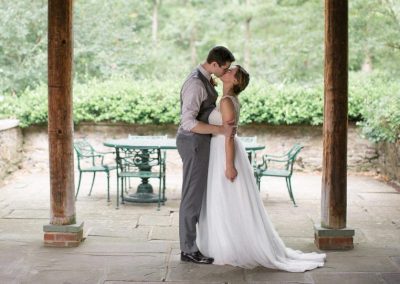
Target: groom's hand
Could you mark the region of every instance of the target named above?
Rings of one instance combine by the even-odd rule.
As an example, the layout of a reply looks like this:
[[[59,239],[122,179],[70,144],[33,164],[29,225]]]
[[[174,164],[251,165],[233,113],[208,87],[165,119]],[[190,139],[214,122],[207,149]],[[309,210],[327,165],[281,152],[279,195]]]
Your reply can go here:
[[[226,123],[224,123],[223,128],[223,132],[222,134],[226,137],[234,137],[236,133],[237,129],[237,126],[235,124],[235,120],[231,120]]]
[[[236,168],[234,167],[227,167],[225,171],[225,175],[227,178],[228,179],[232,182],[234,181],[238,174]]]

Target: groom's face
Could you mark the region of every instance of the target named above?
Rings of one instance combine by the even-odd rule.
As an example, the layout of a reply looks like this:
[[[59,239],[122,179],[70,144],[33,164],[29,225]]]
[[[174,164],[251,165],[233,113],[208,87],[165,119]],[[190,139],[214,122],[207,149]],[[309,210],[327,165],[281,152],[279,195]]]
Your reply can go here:
[[[229,69],[231,65],[231,62],[226,62],[225,64],[221,65],[220,66],[217,62],[213,62],[215,63],[214,74],[218,77],[220,77],[224,75]]]

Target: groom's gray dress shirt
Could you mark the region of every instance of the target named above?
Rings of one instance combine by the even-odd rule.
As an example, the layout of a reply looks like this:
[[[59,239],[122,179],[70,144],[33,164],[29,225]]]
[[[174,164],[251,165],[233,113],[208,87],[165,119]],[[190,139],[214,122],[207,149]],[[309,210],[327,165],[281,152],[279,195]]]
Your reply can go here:
[[[201,80],[194,80],[189,78],[193,75],[189,75],[184,84],[182,88],[181,95],[182,104],[181,109],[181,119],[180,126],[177,133],[187,134],[200,122],[197,118],[202,103],[207,99],[208,95],[206,88]],[[200,64],[197,68],[204,76],[209,82],[211,78],[211,75]]]

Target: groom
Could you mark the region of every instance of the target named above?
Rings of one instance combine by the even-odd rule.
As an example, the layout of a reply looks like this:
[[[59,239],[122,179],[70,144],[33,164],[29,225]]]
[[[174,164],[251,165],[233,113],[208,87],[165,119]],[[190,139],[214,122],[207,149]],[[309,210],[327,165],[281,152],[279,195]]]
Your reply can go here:
[[[218,94],[214,88],[211,76],[213,74],[218,77],[223,75],[229,70],[231,63],[236,60],[233,55],[226,47],[220,46],[216,46],[210,50],[206,61],[198,66],[186,79],[181,90],[181,119],[177,135],[177,148],[183,162],[183,174],[182,195],[179,216],[179,228],[181,255],[181,260],[191,262],[205,264],[211,264],[213,259],[202,255],[196,244],[196,225],[198,221],[203,200],[203,196],[206,192],[211,134],[222,134],[228,136],[234,135],[235,131],[234,124],[221,126],[213,125],[208,124],[208,116],[215,107]]]

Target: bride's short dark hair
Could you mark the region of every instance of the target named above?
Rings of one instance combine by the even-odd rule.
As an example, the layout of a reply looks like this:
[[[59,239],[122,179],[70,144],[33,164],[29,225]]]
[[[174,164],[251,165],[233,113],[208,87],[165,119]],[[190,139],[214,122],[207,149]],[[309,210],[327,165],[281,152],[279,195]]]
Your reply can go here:
[[[238,68],[235,74],[235,77],[238,82],[238,83],[233,86],[233,92],[237,95],[241,92],[248,86],[249,82],[250,79],[249,74],[242,66],[238,65],[235,66]]]

